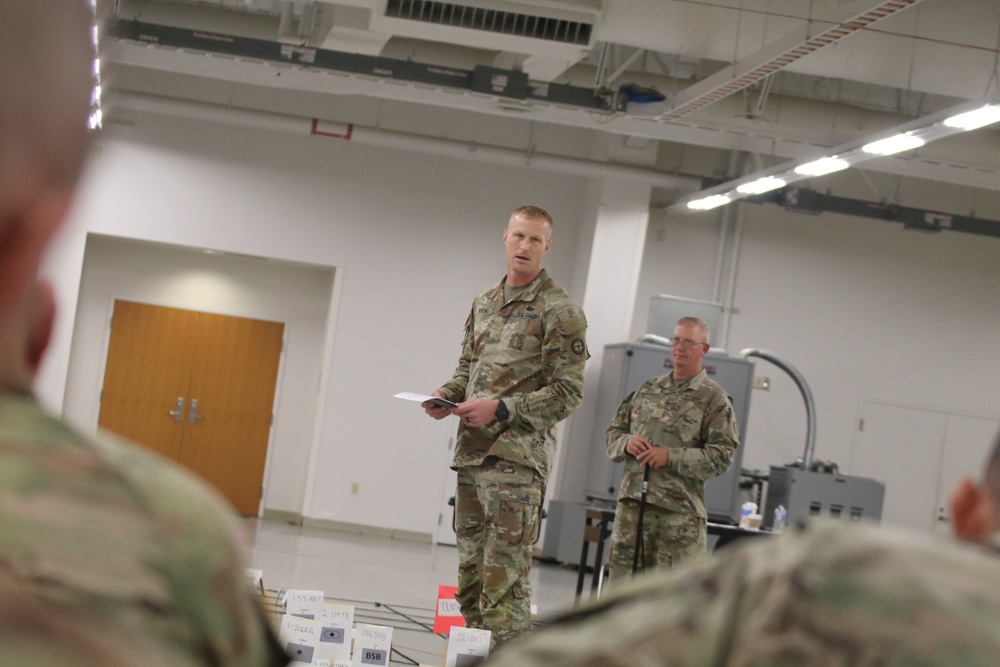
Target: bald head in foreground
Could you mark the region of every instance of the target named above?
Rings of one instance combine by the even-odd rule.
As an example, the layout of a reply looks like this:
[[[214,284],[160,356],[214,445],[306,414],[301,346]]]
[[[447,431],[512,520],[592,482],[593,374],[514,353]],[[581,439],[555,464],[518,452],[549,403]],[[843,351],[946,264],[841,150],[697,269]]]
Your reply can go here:
[[[89,150],[88,120],[93,84],[92,16],[87,0],[0,0],[0,225],[0,585],[0,663],[7,665],[59,665],[63,667],[181,667],[214,666],[269,667],[288,663],[250,590],[233,536],[236,517],[214,492],[179,468],[124,442],[82,434],[41,409],[30,389],[51,331],[55,308],[52,289],[36,276],[47,246],[67,215]]]

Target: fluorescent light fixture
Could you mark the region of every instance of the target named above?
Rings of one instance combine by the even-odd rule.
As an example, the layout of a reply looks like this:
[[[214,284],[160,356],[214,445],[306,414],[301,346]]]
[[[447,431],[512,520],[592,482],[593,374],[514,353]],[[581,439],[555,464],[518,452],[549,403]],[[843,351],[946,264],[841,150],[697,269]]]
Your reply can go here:
[[[751,182],[740,185],[736,189],[738,193],[745,194],[761,194],[786,186],[786,181],[772,176],[768,176]]]
[[[944,125],[954,128],[966,131],[976,129],[1000,121],[1000,105],[987,105],[975,110],[963,113],[950,117],[944,121]]]
[[[791,161],[736,179],[707,188],[686,197],[664,208],[675,213],[709,210],[743,198],[763,194],[809,177],[821,176],[846,169],[868,160],[890,156],[904,151],[916,149],[933,141],[1000,121],[1000,93],[990,98],[961,104],[900,125],[890,130],[829,148],[824,156],[801,164]]]
[[[99,28],[96,14],[97,10],[96,5],[96,0],[91,0],[91,10],[94,15],[94,23],[92,26],[91,36],[94,50],[93,73],[93,85],[91,103],[91,112],[88,119],[88,127],[92,130],[96,130],[102,127],[102,122],[103,116],[101,106],[101,96],[102,92],[101,81],[101,68],[99,56]]]
[[[687,204],[688,208],[695,210],[709,210],[730,203],[731,198],[725,195],[713,195],[701,199],[692,201]]]
[[[861,149],[866,153],[886,156],[901,152],[918,148],[926,144],[926,142],[912,132],[906,132],[891,136],[891,137],[866,144]]]
[[[799,166],[794,169],[794,173],[804,176],[820,176],[846,169],[850,166],[848,162],[842,159],[835,157],[823,157],[823,158]]]

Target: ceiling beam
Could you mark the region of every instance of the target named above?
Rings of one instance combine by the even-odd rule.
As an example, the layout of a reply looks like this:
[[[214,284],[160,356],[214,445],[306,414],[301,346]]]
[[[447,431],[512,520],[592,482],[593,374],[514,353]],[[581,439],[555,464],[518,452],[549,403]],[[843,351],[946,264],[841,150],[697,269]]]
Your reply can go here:
[[[871,0],[857,0],[827,15],[810,20],[801,27],[770,43],[756,52],[679,92],[669,102],[671,108],[655,117],[660,121],[671,121],[699,110],[725,97],[741,90],[767,77],[801,58],[913,5],[917,4],[922,0],[889,0],[880,2],[873,6]]]

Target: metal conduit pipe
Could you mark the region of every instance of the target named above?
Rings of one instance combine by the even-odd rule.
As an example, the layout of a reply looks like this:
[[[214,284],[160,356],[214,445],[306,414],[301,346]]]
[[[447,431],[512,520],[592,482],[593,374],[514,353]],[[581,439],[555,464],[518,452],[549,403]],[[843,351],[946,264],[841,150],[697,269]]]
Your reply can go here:
[[[462,159],[529,168],[588,177],[611,178],[647,183],[654,186],[672,189],[695,190],[701,188],[701,180],[693,177],[669,174],[654,169],[539,153],[528,153],[522,150],[476,144],[414,134],[341,123],[347,131],[342,134],[317,132],[315,119],[291,115],[260,111],[209,103],[114,90],[108,113],[113,114],[115,108],[119,108],[234,124],[261,129],[268,129],[352,141],[368,145],[388,147]]]
[[[739,357],[758,357],[769,361],[783,370],[790,375],[798,387],[803,397],[805,403],[807,419],[807,432],[805,448],[802,461],[802,469],[809,470],[812,463],[815,446],[815,408],[811,392],[804,378],[799,371],[790,364],[773,353],[766,350],[754,348],[746,348],[739,353]]]
[[[636,339],[636,343],[652,343],[669,347],[671,347],[670,339],[656,334],[646,333]]]

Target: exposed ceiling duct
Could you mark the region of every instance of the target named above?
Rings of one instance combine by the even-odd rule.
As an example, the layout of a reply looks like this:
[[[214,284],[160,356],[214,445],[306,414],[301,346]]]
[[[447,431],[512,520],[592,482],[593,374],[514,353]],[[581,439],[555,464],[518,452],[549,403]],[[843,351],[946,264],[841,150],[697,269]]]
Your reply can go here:
[[[904,228],[915,231],[935,233],[945,230],[991,237],[1000,238],[1000,221],[910,207],[887,202],[873,202],[821,193],[811,189],[791,186],[746,201],[776,204],[788,210],[802,213],[817,214],[828,212],[857,217],[867,218],[902,224]]]
[[[120,119],[120,111],[128,110],[185,117],[316,137],[320,139],[339,139],[359,143],[475,161],[589,177],[637,181],[661,188],[691,190],[701,186],[700,179],[664,173],[658,170],[594,160],[576,159],[530,151],[468,143],[362,126],[327,123],[316,119],[217,105],[125,93],[116,96],[115,108],[108,112],[110,124]]]
[[[498,4],[497,8],[480,7],[464,4],[423,0],[388,0],[384,15],[390,18],[402,19],[433,24],[440,27],[466,29],[581,46],[591,46],[593,23],[588,21],[570,20],[509,10]]]
[[[716,181],[739,176],[723,171],[730,160],[718,150],[753,155],[761,168],[806,157],[969,100],[980,99],[997,88],[999,3],[992,0],[769,0],[765,3],[754,0],[457,0],[449,4],[399,0],[97,0],[101,13],[203,34],[258,39],[286,49],[290,56],[281,66],[241,52],[224,55],[209,47],[108,39],[105,64],[112,75],[105,91],[110,104],[120,91],[212,102],[228,99],[265,112],[308,106],[319,117],[324,107],[347,108],[337,100],[323,105],[320,98],[356,96],[407,108],[423,121],[409,128],[415,135],[447,122],[451,111],[483,115],[485,126],[518,122],[540,132],[549,125],[624,137],[626,143],[658,142],[662,171],[696,173]],[[865,163],[866,172],[1000,191],[1000,132],[982,129],[974,141],[947,139],[906,154]],[[624,112],[581,104],[560,94],[586,90],[593,101],[601,67],[641,86],[657,86],[668,98],[661,106],[629,104]],[[405,75],[407,62],[427,71],[507,75],[522,91],[454,87]],[[308,61],[312,49],[362,55],[402,65],[386,76],[354,70],[324,71]],[[463,8],[483,10],[477,23],[457,25]],[[540,39],[530,33],[528,25],[549,26],[546,33],[567,39]],[[678,168],[672,159],[681,151],[699,168]],[[351,117],[330,113],[331,121]]]
[[[897,12],[916,4],[922,0],[889,0],[873,7],[870,0],[856,0],[833,13],[810,21],[801,27],[768,44],[759,51],[731,65],[677,94],[670,109],[658,116],[658,120],[668,121],[682,117],[743,89],[767,77],[815,51],[824,48]]]

